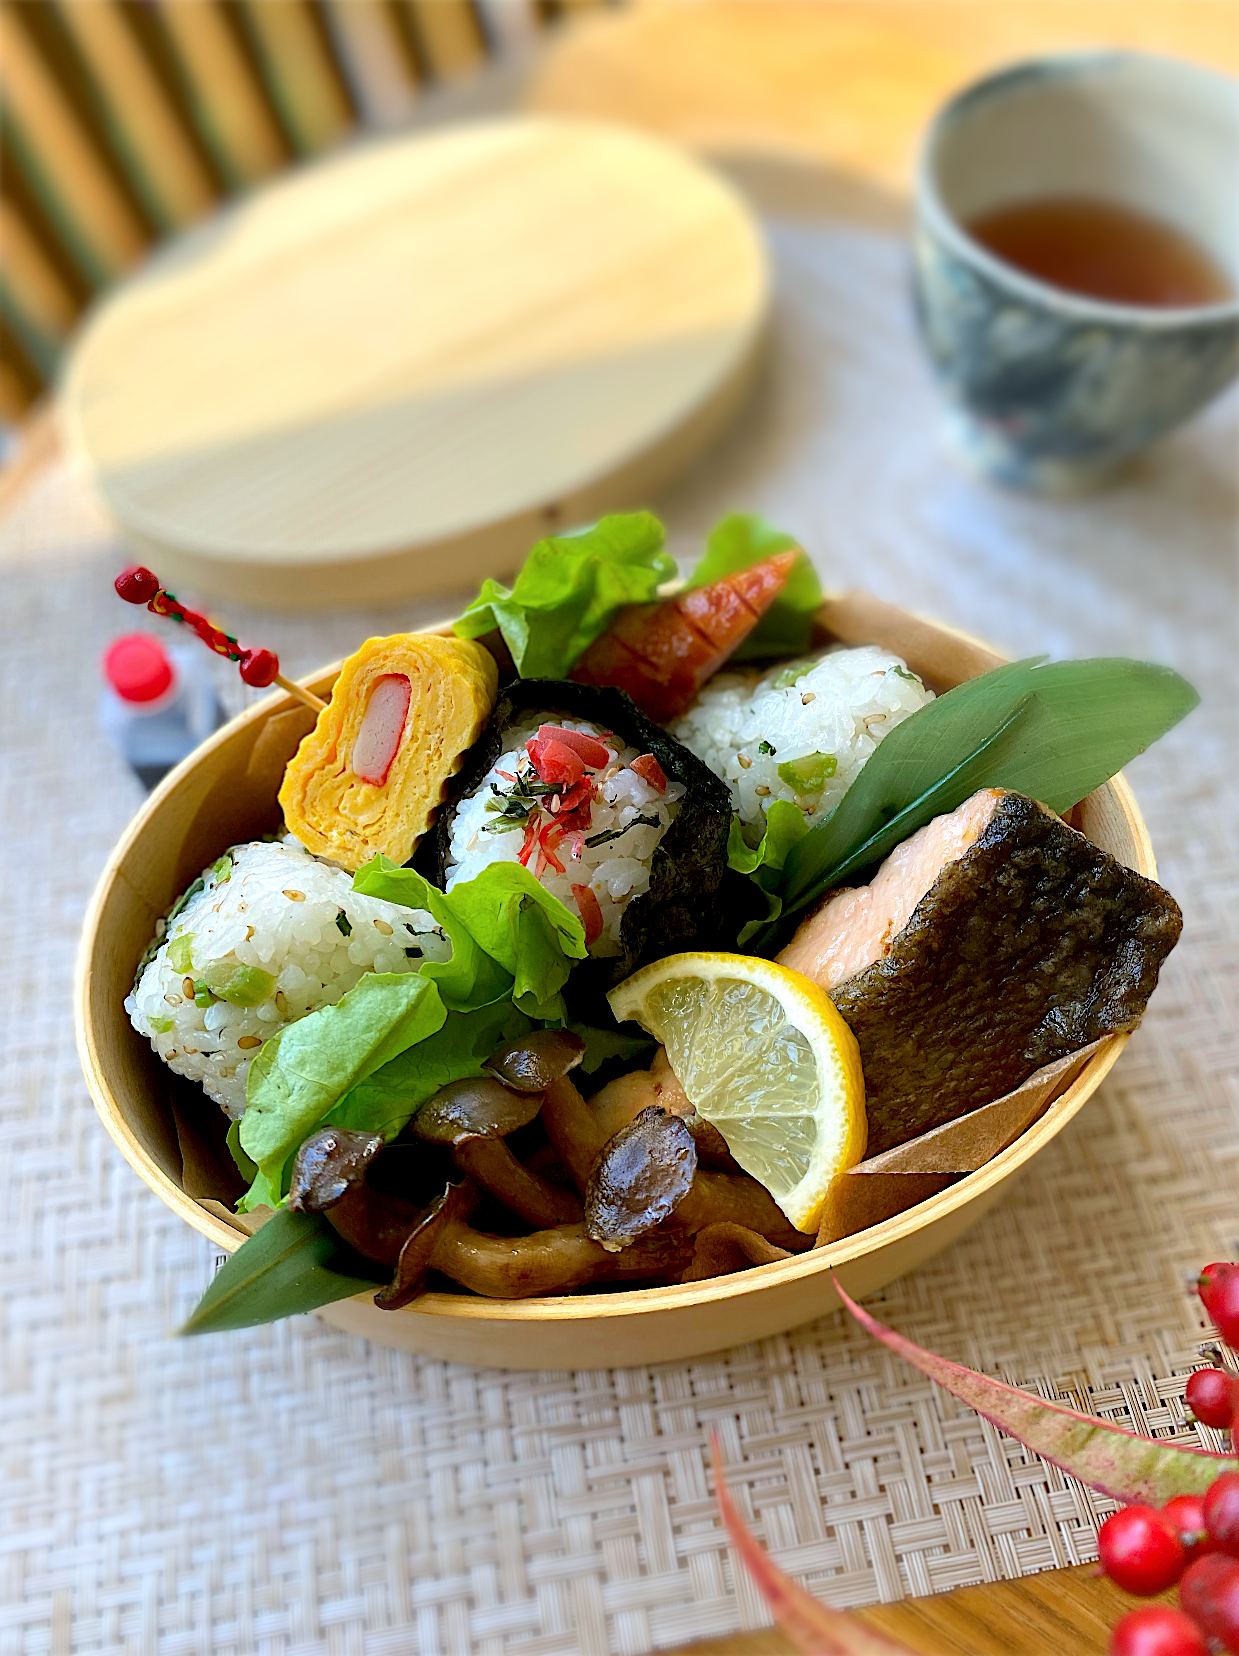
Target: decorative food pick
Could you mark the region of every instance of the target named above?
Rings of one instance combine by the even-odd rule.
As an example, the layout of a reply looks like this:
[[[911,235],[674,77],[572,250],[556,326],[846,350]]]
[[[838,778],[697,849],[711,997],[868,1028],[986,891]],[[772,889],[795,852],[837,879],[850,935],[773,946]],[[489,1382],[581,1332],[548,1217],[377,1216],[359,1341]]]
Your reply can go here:
[[[134,565],[125,569],[113,583],[120,598],[134,604],[145,604],[151,613],[167,617],[190,627],[210,650],[238,664],[242,680],[253,688],[264,688],[274,683],[319,713],[327,705],[321,698],[280,673],[278,655],[266,649],[241,649],[236,638],[215,626],[204,616],[183,606],[171,592],[161,587],[156,576],[143,566]]]

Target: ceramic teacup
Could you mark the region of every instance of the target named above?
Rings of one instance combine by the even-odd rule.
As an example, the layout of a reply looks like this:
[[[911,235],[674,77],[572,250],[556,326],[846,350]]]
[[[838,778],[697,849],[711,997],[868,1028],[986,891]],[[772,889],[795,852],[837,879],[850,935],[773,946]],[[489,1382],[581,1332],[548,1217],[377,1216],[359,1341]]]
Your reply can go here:
[[[968,86],[945,106],[928,130],[919,163],[915,244],[916,299],[921,330],[948,403],[951,434],[969,462],[993,479],[1045,493],[1085,489],[1101,480],[1209,401],[1239,373],[1239,82],[1177,60],[1124,52],[1089,52],[1048,58],[1012,66]],[[967,225],[1000,208],[1064,197],[1100,200],[1150,216],[1187,234],[1228,279],[1232,292],[1225,302],[1175,309],[1114,303],[1050,285],[996,256],[968,232]]]

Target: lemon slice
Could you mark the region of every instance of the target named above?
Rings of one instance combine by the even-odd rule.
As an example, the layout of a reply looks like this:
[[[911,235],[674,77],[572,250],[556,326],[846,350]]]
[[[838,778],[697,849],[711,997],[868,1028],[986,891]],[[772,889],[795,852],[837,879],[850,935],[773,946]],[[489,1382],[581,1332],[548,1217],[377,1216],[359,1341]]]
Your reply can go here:
[[[633,974],[607,996],[617,1021],[634,1020],[664,1044],[672,1070],[699,1113],[721,1131],[736,1161],[767,1188],[796,1229],[815,1231],[833,1181],[863,1156],[866,1137],[863,1078],[857,1041],[826,993],[800,973],[761,958],[726,953],[696,952],[670,956]]]

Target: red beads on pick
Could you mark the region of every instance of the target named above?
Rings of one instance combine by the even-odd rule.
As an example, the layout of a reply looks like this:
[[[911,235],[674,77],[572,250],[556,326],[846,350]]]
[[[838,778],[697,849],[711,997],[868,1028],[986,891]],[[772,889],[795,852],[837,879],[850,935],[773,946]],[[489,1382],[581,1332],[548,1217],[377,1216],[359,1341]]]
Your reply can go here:
[[[1208,1315],[1228,1345],[1239,1346],[1239,1264],[1219,1262],[1206,1266],[1200,1277],[1198,1287],[1200,1298]]]
[[[1196,1494],[1184,1494],[1172,1498],[1161,1509],[1162,1521],[1168,1523],[1183,1545],[1189,1563],[1210,1548],[1203,1508],[1203,1496]]]
[[[325,705],[321,699],[303,687],[281,676],[277,654],[266,649],[241,649],[237,639],[212,623],[207,617],[187,608],[172,593],[161,587],[155,574],[141,565],[127,567],[115,580],[114,587],[119,596],[127,602],[146,605],[151,612],[178,622],[196,633],[203,644],[217,654],[238,664],[242,680],[252,687],[264,688],[275,682],[316,712],[321,712]]]
[[[142,566],[134,565],[127,568],[117,577],[114,583],[115,590],[122,599],[133,604],[142,604],[149,603],[160,589],[158,580],[152,572]]]
[[[275,680],[279,670],[278,656],[266,649],[245,650],[240,657],[239,668],[240,675],[244,682],[252,687],[261,688],[268,686]]]

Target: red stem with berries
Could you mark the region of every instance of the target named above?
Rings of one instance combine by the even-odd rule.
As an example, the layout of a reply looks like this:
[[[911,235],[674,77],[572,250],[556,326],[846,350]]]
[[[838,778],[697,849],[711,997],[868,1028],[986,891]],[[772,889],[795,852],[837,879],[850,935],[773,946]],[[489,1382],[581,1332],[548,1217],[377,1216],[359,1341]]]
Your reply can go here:
[[[1239,1656],[1239,1470],[1234,1459],[1161,1440],[1150,1440],[1018,1390],[924,1350],[878,1321],[852,1301],[836,1280],[835,1286],[848,1312],[880,1341],[1001,1428],[1071,1474],[1127,1503],[1103,1523],[1097,1536],[1101,1569],[1119,1588],[1137,1598],[1152,1598],[1179,1584],[1179,1608],[1148,1604],[1126,1614],[1112,1630],[1109,1656]],[[773,1566],[726,1496],[715,1446],[717,1496],[732,1539],[780,1625],[804,1656],[863,1655],[876,1650],[870,1630],[838,1611],[813,1612],[814,1601]],[[1197,1370],[1188,1380],[1185,1400],[1200,1424],[1228,1432],[1239,1450],[1239,1377],[1219,1366]],[[1203,1305],[1226,1345],[1239,1348],[1239,1264],[1218,1263],[1207,1266],[1195,1285]]]

